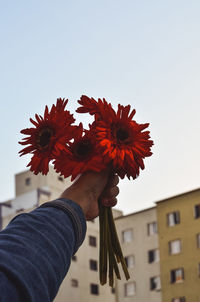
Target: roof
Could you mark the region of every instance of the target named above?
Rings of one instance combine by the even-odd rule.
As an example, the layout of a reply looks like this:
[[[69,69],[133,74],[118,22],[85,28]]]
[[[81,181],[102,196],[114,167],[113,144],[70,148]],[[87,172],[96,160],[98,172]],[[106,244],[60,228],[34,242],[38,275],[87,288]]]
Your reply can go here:
[[[186,192],[180,193],[182,194],[177,194],[173,196],[160,200],[155,202],[156,204],[167,201],[171,199],[172,199],[183,196],[189,194],[191,194],[192,193],[200,190],[200,188],[197,188]]]
[[[157,204],[163,202],[171,200],[169,199],[174,199],[174,198],[182,196],[193,193],[193,192],[200,191],[200,187],[186,192],[180,193],[182,194],[177,194],[173,196],[167,198],[154,202],[156,205],[152,207],[147,208],[142,210],[131,213],[127,215],[124,215],[116,217],[115,220],[116,220],[128,217],[134,215],[139,214],[143,212],[148,211],[152,209],[156,208],[156,206]]]
[[[125,215],[117,217],[114,219],[116,220],[128,217],[134,215],[140,214],[140,213],[148,211],[153,209],[157,207],[156,206],[152,206],[154,207],[151,207],[138,211]]]

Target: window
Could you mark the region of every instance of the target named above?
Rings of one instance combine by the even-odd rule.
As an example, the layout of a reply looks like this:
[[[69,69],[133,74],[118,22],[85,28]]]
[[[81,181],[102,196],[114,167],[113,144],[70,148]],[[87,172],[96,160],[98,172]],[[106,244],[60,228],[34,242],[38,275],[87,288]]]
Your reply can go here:
[[[114,294],[115,294],[115,288],[111,288],[111,293]]]
[[[153,223],[148,223],[147,227],[148,235],[149,236],[151,236],[157,233],[157,223],[155,222],[151,222]]]
[[[197,235],[197,247],[200,248],[200,233],[198,234]]]
[[[153,291],[158,291],[162,288],[161,287],[160,277],[158,276],[154,277],[151,277],[150,280],[150,290],[152,291],[155,290]]]
[[[95,260],[91,260],[89,261],[90,265],[90,270],[97,271],[97,261]]]
[[[174,298],[173,297],[172,302],[186,302],[186,301],[185,297],[179,297],[178,298]]]
[[[170,279],[171,277],[171,283],[179,283],[183,281],[184,279],[184,272],[182,268],[178,268],[178,269],[171,270],[171,274]]]
[[[74,279],[71,279],[71,286],[74,287],[78,287],[78,280]]]
[[[90,284],[90,293],[94,295],[99,295],[99,286],[96,284]]]
[[[133,296],[135,295],[136,289],[135,282],[129,282],[131,283],[126,283],[124,286],[124,294],[126,297]]]
[[[97,238],[93,236],[89,236],[89,245],[95,247],[97,246],[96,239]]]
[[[73,255],[75,256],[72,256],[72,261],[76,262],[77,260],[77,256]]]
[[[122,232],[122,236],[123,242],[127,242],[125,243],[130,242],[133,240],[133,230],[131,229],[127,230],[126,230]]]
[[[25,210],[24,208],[18,208],[20,209],[16,209],[16,213],[17,213],[21,212]]]
[[[63,177],[59,176],[58,175],[58,180],[62,182],[64,181]]]
[[[200,218],[200,204],[196,205],[194,207],[194,215],[195,219]]]
[[[133,268],[135,264],[135,259],[133,255],[132,255],[125,257],[125,261],[128,268]]]
[[[25,179],[25,183],[27,187],[28,186],[31,184],[31,178],[29,177]]]
[[[170,227],[180,223],[180,215],[179,211],[174,212],[170,213],[167,215],[167,223],[169,227],[170,225]]]
[[[159,262],[160,259],[159,254],[159,250],[157,249],[153,250],[148,251],[148,262],[150,263],[155,262]]]
[[[181,251],[181,240],[179,239],[171,241],[169,243],[169,253],[172,254],[179,254]]]

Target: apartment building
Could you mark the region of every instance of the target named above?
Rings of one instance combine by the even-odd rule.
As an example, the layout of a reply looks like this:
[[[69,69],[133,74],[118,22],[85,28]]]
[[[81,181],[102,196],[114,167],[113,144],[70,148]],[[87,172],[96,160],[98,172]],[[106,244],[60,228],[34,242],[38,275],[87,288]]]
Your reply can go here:
[[[124,278],[116,282],[116,293],[118,302],[126,301],[137,302],[161,302],[160,266],[159,253],[159,248],[157,228],[157,223],[156,206],[148,209],[128,215],[119,217],[115,220],[122,248],[131,278],[127,282]]]
[[[107,285],[101,286],[99,282],[99,229],[98,218],[87,223],[87,232],[85,241],[72,260],[70,269],[59,290],[55,302],[73,301],[80,302],[89,301],[110,302],[185,302],[200,302],[200,188],[186,193],[157,202],[155,207],[124,216],[121,211],[113,209],[114,216],[119,238],[131,278],[127,282],[121,269],[122,280],[116,280],[113,290]],[[15,215],[30,211],[44,202],[55,199],[71,184],[70,180],[60,177],[51,166],[48,175],[34,175],[29,170],[15,175],[16,197],[0,204],[0,228],[4,228]]]
[[[186,193],[157,202],[157,211],[159,235],[160,256],[161,278],[163,302],[200,302],[200,188]]]
[[[58,198],[62,191],[64,191],[70,184],[71,183],[70,178],[64,179],[63,177],[56,173],[52,166],[49,166],[49,171],[47,175],[38,174],[38,175],[33,174],[32,172],[28,170],[22,172],[15,175],[15,193],[16,197],[20,196],[23,194],[36,190],[40,190],[40,191],[45,193],[45,192],[49,194],[49,199],[52,200]]]
[[[57,198],[61,193],[70,183],[70,179],[64,179],[54,172],[54,170],[50,165],[50,169],[48,175],[35,175],[30,171],[26,171],[19,173],[15,175],[15,198],[11,200],[8,200],[0,204],[0,229],[4,228],[14,216],[24,212],[30,211],[44,202]]]

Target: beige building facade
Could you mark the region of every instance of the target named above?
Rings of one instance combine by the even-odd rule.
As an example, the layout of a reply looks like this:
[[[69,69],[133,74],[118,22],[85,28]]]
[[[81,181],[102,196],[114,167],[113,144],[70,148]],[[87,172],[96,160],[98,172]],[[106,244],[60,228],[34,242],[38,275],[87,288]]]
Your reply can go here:
[[[158,202],[157,207],[158,222],[161,265],[161,278],[163,302],[200,302],[200,189],[196,189]]]
[[[86,239],[72,260],[70,269],[59,290],[55,302],[75,301],[80,302],[154,302],[200,302],[200,253],[200,188],[193,191],[157,202],[155,207],[123,216],[122,212],[113,208],[113,212],[119,238],[131,278],[126,281],[121,270],[121,280],[116,280],[113,290],[107,285],[101,286],[99,282],[99,227],[98,218],[87,223]],[[70,179],[64,179],[56,173],[51,166],[47,176],[35,175],[28,171],[16,174],[15,178],[16,192],[16,198],[0,203],[0,227],[4,228],[14,216],[24,212],[28,212],[45,202],[58,198],[62,191],[71,184]]]
[[[15,193],[16,197],[12,200],[8,200],[0,204],[0,229],[5,227],[13,217],[21,213],[30,211],[31,210],[45,202],[51,200],[56,199],[61,193],[70,183],[70,179],[65,179],[59,176],[55,173],[53,168],[50,165],[50,169],[48,175],[35,175],[30,171],[24,171],[15,175]]]
[[[116,302],[115,291],[107,285],[101,286],[99,282],[99,267],[98,269],[99,261],[99,230],[98,219],[96,219],[92,222],[87,222],[87,230],[86,237],[84,242],[76,254],[73,258],[71,264],[70,269],[60,288],[59,292],[54,302],[60,302],[69,301],[66,297],[70,297],[70,301],[72,300],[79,302],[86,301],[91,302],[95,301],[104,302]]]
[[[117,281],[116,290],[117,301],[120,302],[124,301],[131,302],[161,302],[160,266],[159,259],[159,250],[157,228],[157,222],[156,207],[154,207],[149,209],[128,215],[119,217],[115,220],[122,248],[131,278],[127,282],[123,277],[121,281]]]

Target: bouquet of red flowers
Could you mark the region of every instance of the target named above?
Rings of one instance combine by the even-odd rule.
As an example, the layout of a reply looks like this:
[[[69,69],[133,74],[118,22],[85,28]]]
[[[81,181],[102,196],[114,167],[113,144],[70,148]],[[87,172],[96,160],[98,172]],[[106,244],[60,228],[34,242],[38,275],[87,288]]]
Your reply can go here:
[[[134,179],[139,175],[140,169],[144,169],[144,158],[152,155],[151,150],[153,142],[150,138],[149,131],[144,131],[150,124],[138,124],[133,118],[135,114],[135,110],[131,110],[130,105],[126,106],[118,105],[117,113],[113,108],[112,105],[105,100],[98,99],[98,101],[83,95],[78,102],[81,106],[76,111],[79,113],[88,113],[94,116],[94,120],[87,130],[83,128],[82,122],[78,125],[74,125],[75,120],[70,112],[65,108],[69,100],[61,99],[57,99],[57,103],[49,110],[46,105],[44,116],[35,115],[35,120],[29,119],[35,127],[22,130],[21,133],[27,135],[20,144],[27,146],[19,152],[20,156],[29,153],[33,154],[31,160],[27,166],[37,175],[40,171],[43,175],[48,173],[50,160],[52,162],[56,171],[65,177],[71,177],[73,181],[78,175],[88,171],[94,171],[99,172],[105,169],[109,165],[112,173],[117,173],[122,180],[126,176]],[[111,208],[104,207],[99,200],[100,244],[99,268],[100,276],[100,282],[103,286],[107,281],[107,271],[109,276],[109,284],[113,287],[114,277],[114,271],[118,279],[120,279],[120,275],[117,263],[121,263],[126,279],[129,279],[129,275],[120,245],[115,226]]]

